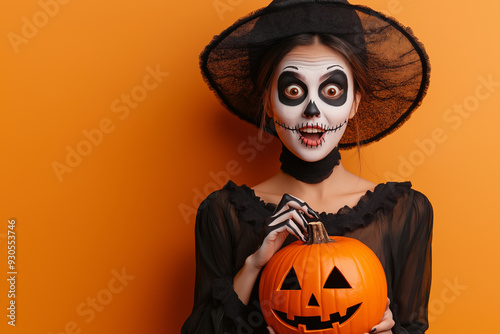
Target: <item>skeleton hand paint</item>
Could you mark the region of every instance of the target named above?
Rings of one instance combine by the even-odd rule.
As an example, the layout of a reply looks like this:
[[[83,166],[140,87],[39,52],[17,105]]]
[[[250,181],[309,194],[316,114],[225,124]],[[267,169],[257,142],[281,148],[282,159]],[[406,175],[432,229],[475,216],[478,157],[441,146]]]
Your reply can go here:
[[[305,161],[313,162],[322,159],[337,146],[345,130],[349,119],[355,114],[357,106],[353,89],[353,81],[352,72],[349,65],[339,53],[328,47],[321,44],[314,44],[307,46],[298,46],[291,51],[281,60],[274,75],[271,95],[272,115],[278,135],[285,146],[298,157]]]
[[[288,232],[293,234],[298,238],[305,242],[306,240],[303,233],[307,230],[308,223],[304,216],[304,213],[311,218],[318,219],[319,221],[319,217],[317,213],[307,205],[307,203],[299,199],[288,194],[284,194],[280,202],[274,212],[272,216],[268,218],[264,221],[264,225],[259,243],[259,247],[261,246],[265,239],[271,232],[279,230],[283,231],[287,230]]]

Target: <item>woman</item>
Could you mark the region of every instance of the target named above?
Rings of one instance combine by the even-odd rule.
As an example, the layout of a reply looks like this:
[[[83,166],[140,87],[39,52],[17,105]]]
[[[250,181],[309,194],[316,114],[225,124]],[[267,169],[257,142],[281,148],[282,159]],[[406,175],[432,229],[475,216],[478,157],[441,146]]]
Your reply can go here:
[[[308,221],[321,219],[330,235],[343,235],[360,240],[372,249],[379,258],[387,275],[388,293],[388,307],[383,318],[371,331],[377,333],[422,333],[428,328],[427,311],[431,274],[432,207],[424,195],[412,189],[409,182],[376,184],[349,173],[341,164],[338,149],[364,145],[380,139],[400,126],[420,103],[427,89],[429,69],[426,53],[409,30],[369,8],[350,5],[345,1],[275,0],[269,6],[238,21],[213,40],[201,55],[201,68],[207,82],[228,109],[242,118],[277,136],[282,142],[281,169],[276,175],[252,188],[237,185],[230,181],[223,189],[212,194],[200,205],[196,223],[196,247],[197,269],[193,312],[183,326],[182,333],[274,333],[273,329],[267,327],[260,311],[257,294],[260,271],[278,249],[297,238],[304,240]]]

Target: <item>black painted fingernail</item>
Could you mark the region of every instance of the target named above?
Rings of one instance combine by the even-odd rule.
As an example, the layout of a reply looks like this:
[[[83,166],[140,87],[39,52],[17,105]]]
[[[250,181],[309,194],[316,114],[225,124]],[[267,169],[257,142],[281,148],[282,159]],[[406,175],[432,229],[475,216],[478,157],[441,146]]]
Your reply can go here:
[[[372,333],[376,332],[376,328],[375,327],[371,329],[370,333]]]
[[[308,213],[318,219],[319,219],[319,217],[317,213],[313,210],[310,208],[308,208]]]

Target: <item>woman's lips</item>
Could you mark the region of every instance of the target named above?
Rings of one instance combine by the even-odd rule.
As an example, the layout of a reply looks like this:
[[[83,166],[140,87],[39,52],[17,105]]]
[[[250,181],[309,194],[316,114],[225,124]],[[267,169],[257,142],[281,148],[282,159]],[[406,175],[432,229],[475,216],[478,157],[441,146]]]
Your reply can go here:
[[[307,125],[298,129],[299,135],[300,133],[299,139],[301,143],[307,146],[314,147],[320,146],[324,142],[324,138],[325,130],[318,125]]]
[[[335,133],[340,129],[347,123],[347,119],[340,124],[334,127],[327,127],[326,125],[317,123],[318,124],[305,124],[299,125],[295,127],[291,127],[281,122],[276,119],[274,119],[275,124],[280,127],[286,130],[299,134],[299,141],[306,146],[312,147],[316,147],[321,146],[324,142],[326,133],[331,132]]]

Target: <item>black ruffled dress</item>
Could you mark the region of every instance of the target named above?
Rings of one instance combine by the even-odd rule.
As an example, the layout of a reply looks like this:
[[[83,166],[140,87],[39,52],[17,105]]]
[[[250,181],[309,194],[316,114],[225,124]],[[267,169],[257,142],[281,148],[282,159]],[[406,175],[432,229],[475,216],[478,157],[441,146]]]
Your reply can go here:
[[[320,217],[329,234],[351,237],[360,240],[374,251],[384,267],[388,286],[388,296],[391,300],[391,308],[396,325],[392,328],[393,333],[424,333],[428,327],[427,308],[431,282],[431,248],[433,213],[431,204],[423,194],[412,189],[409,182],[400,183],[390,182],[377,185],[373,192],[368,190],[354,208],[344,207],[335,214],[322,212]],[[266,325],[258,303],[258,280],[255,285],[248,305],[244,305],[238,298],[232,287],[233,278],[243,266],[246,258],[256,250],[264,219],[273,213],[276,205],[264,202],[254,194],[253,190],[245,185],[239,186],[230,180],[222,189],[213,193],[204,200],[198,210],[195,229],[196,247],[196,277],[194,306],[191,314],[182,327],[181,333],[225,334],[238,333],[267,333]],[[284,246],[297,239],[289,235]]]

